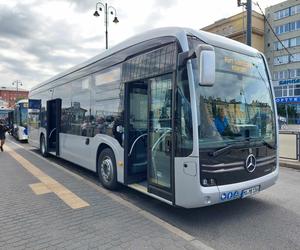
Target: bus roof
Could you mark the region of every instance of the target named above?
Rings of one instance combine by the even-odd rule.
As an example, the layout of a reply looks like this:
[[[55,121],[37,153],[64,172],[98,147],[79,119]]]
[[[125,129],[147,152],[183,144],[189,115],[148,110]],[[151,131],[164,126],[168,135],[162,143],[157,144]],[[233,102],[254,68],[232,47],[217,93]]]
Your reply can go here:
[[[188,35],[192,35],[197,37],[206,43],[215,46],[220,47],[234,51],[253,56],[257,55],[259,52],[255,49],[242,43],[233,40],[228,38],[201,30],[197,31],[189,28],[175,27],[168,27],[164,28],[160,28],[147,31],[138,35],[132,37],[122,42],[98,55],[57,75],[33,87],[31,91],[38,89],[38,88],[66,75],[85,67],[92,64],[113,54],[124,49],[139,43],[152,39],[159,37],[173,36],[177,38]]]
[[[28,103],[28,99],[23,99],[19,100],[16,104],[24,103]]]

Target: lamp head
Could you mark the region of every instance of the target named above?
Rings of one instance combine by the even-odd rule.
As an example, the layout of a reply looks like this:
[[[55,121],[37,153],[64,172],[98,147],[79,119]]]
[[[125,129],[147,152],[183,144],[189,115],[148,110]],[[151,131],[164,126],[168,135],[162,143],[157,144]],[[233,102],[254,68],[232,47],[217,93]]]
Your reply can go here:
[[[97,10],[96,10],[93,15],[96,17],[100,16]]]
[[[117,24],[118,22],[119,24],[119,21],[117,17],[115,17],[113,21],[113,22]]]

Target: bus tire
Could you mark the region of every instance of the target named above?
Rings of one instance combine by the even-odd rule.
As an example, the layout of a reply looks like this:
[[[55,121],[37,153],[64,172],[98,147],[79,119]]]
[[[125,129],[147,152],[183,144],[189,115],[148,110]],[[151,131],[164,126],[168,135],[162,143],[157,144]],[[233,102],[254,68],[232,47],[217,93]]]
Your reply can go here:
[[[44,135],[41,135],[40,144],[40,151],[43,157],[47,157],[48,155],[46,149],[46,141]]]
[[[115,157],[113,152],[110,148],[106,148],[101,151],[101,152],[98,157],[97,166],[97,171],[99,178],[100,181],[103,186],[108,189],[113,190],[117,189],[118,185],[117,180],[117,173],[116,162]]]

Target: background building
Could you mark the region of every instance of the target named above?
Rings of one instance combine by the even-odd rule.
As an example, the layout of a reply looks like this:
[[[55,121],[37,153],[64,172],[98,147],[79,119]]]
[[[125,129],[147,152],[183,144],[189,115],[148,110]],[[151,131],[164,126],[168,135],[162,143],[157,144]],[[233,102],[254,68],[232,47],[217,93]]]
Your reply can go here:
[[[240,13],[230,17],[222,19],[206,27],[202,28],[202,30],[210,32],[224,36],[243,43],[246,43],[246,35],[247,19],[247,15],[246,11]],[[252,11],[252,46],[262,52],[264,52],[264,16],[254,11]]]
[[[266,16],[270,24],[265,23],[265,54],[267,58],[272,75],[276,98],[278,114],[287,118],[289,124],[300,124],[300,2],[296,0],[289,0],[265,9]],[[274,31],[281,42],[280,43],[273,33],[270,27],[271,26]]]
[[[0,98],[0,109],[8,108],[8,103]]]
[[[8,103],[8,107],[13,107],[16,102],[17,101],[21,99],[27,99],[28,97],[28,91],[23,89],[18,89],[18,91],[17,92],[16,88],[1,87],[0,90],[0,99]]]

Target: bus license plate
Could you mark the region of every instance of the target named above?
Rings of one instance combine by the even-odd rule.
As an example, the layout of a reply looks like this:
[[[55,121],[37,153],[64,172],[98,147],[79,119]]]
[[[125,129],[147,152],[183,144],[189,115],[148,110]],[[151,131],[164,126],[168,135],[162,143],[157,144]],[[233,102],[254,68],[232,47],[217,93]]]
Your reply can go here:
[[[242,191],[241,198],[243,198],[247,197],[251,195],[253,195],[259,192],[260,188],[260,186],[257,186],[253,187],[246,189]]]

